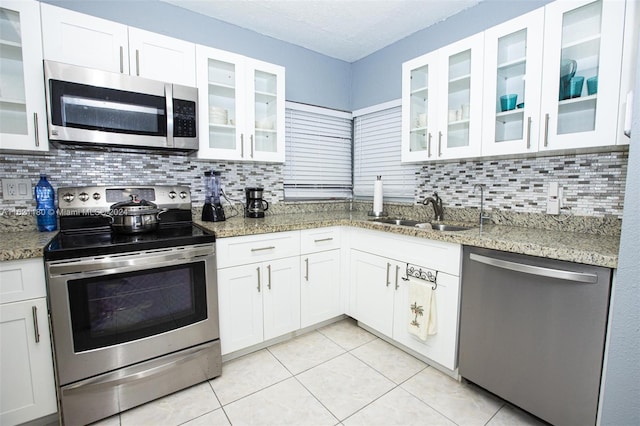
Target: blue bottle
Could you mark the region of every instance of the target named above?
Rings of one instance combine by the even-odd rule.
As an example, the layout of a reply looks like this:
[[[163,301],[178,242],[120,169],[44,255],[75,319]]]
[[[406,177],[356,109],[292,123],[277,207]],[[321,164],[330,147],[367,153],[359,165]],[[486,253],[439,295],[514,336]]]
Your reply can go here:
[[[46,232],[55,231],[57,228],[57,216],[55,206],[55,200],[54,189],[47,180],[45,174],[40,174],[40,180],[35,188],[37,229],[42,232]]]

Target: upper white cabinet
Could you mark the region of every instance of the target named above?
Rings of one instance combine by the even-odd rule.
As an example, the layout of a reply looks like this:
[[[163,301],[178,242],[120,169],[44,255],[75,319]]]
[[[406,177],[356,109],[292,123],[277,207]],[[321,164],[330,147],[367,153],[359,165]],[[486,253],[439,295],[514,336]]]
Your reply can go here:
[[[107,71],[136,75],[152,79],[190,86],[195,86],[195,45],[185,41],[142,30],[88,15],[42,3],[41,8],[44,58],[50,60]]]
[[[483,104],[482,155],[494,155],[531,152],[537,151],[538,143],[542,64],[543,44],[544,9],[540,8],[534,11],[487,30],[485,34],[485,75]]]
[[[402,147],[402,162],[466,157],[479,155],[481,139],[483,65],[483,47],[484,34],[480,33],[452,44],[433,52],[404,63],[402,71],[403,116],[402,123],[403,140]]]
[[[8,149],[48,151],[46,124],[46,113],[43,80],[42,47],[39,26],[39,3],[35,1],[3,1],[0,8],[0,149]]]
[[[617,121],[625,117],[618,117],[618,103],[620,99],[620,85],[625,14],[625,1],[597,1],[566,2],[558,1],[545,6],[544,56],[542,79],[542,95],[539,151],[547,150],[612,145],[616,143]]]
[[[198,45],[196,49],[198,86],[200,90],[200,148],[198,154],[199,158],[255,161],[284,162],[284,112],[285,108],[284,93],[285,69],[283,67],[212,48]]]

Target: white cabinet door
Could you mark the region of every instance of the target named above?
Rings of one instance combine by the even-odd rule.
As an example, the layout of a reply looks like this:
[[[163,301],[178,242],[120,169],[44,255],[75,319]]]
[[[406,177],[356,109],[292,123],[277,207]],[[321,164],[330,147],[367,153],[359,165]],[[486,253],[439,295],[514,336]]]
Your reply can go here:
[[[249,158],[256,161],[285,162],[285,71],[284,67],[252,59],[247,59],[247,74],[246,86],[249,90],[250,108],[245,112],[249,127]]]
[[[42,51],[39,10],[39,3],[34,1],[3,1],[0,5],[0,94],[0,149],[10,149],[40,151],[48,151],[46,123],[46,113],[43,80]]]
[[[340,250],[331,250],[301,256],[301,327],[307,327],[335,317],[342,314],[341,303],[341,289]]]
[[[130,74],[161,81],[174,83],[192,87],[196,86],[195,57],[195,44],[181,40],[131,27],[128,28],[129,48]]]
[[[353,294],[355,298],[353,302],[354,317],[368,326],[387,336],[392,338],[393,326],[394,293],[395,289],[392,281],[398,265],[394,261],[378,256],[356,250],[351,250],[351,286],[355,286]]]
[[[404,63],[402,75],[403,83],[402,96],[403,104],[402,162],[470,157],[480,155],[481,150],[483,63],[484,33],[480,33]]]
[[[21,424],[56,412],[57,405],[50,336],[49,331],[46,298],[39,298],[24,301],[4,304],[0,306],[0,424],[5,425]]]
[[[481,148],[483,77],[483,50],[484,34],[480,33],[459,41],[439,50],[439,63],[444,67],[438,75],[438,87],[442,89],[438,94],[438,111],[442,112],[437,118],[438,133],[436,150],[438,159],[462,158],[480,155]]]
[[[256,161],[284,162],[284,147],[284,67],[255,60],[239,55],[205,46],[197,45],[196,49],[197,79],[200,90],[200,148],[198,154],[199,158]]]
[[[482,155],[497,155],[519,153],[536,152],[538,148],[538,137],[540,125],[539,115],[542,71],[544,8],[536,10],[485,31],[485,47],[484,52],[485,74],[483,105]]]
[[[433,295],[436,301],[437,331],[435,335],[428,336],[426,341],[422,341],[408,331],[410,321],[409,316],[410,311],[409,307],[412,302],[409,301],[409,282],[401,279],[397,283],[394,302],[393,339],[451,370],[455,369],[457,365],[456,353],[457,343],[459,295],[460,283],[459,277],[439,272],[437,276],[437,285]]]
[[[625,1],[591,1],[553,2],[545,7],[544,57],[542,86],[543,94],[541,109],[542,123],[540,127],[539,151],[576,148],[615,144],[618,118],[618,110],[625,11]],[[592,79],[596,79],[597,90]]]
[[[261,280],[262,286],[264,314],[264,339],[267,340],[300,329],[300,270],[299,257],[292,257],[263,263]]]
[[[402,66],[402,129],[401,162],[411,162],[435,159],[435,152],[433,144],[434,136],[438,137],[439,131],[437,127],[437,114],[438,108],[436,107],[437,93],[438,51],[434,52],[406,62]]]
[[[261,265],[257,264],[218,269],[219,314],[220,322],[220,340],[223,355],[264,341],[263,326],[262,283],[259,283]]]
[[[129,70],[128,37],[126,25],[121,24],[43,3],[41,5],[44,59],[107,71],[128,74]]]

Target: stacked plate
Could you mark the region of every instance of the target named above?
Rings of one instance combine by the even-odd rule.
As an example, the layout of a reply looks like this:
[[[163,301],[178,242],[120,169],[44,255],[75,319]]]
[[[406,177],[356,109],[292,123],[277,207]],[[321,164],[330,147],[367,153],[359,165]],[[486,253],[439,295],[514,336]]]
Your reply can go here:
[[[228,110],[218,107],[209,107],[209,122],[212,124],[221,124],[225,125],[228,124]]]

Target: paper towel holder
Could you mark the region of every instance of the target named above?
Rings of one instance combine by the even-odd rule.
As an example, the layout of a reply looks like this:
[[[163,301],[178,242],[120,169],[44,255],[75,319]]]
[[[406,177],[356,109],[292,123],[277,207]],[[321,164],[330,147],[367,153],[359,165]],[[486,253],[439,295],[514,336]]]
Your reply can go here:
[[[374,189],[374,194],[372,210],[368,212],[368,216],[372,216],[377,218],[389,216],[383,209],[384,205],[382,199],[382,176],[378,175],[375,182]],[[375,211],[376,205],[378,201],[381,205],[381,211]],[[377,190],[380,191],[379,195],[380,199],[376,201],[377,194]]]

